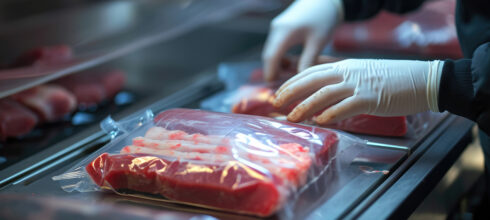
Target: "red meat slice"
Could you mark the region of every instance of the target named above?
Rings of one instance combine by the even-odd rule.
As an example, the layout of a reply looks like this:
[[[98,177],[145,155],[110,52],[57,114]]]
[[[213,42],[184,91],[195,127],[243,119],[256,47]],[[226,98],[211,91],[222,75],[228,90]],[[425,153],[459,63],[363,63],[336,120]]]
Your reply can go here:
[[[274,90],[270,88],[261,86],[244,86],[239,89],[236,104],[233,106],[231,112],[239,114],[246,114],[270,117],[277,117],[284,116],[291,112],[300,101],[283,109],[278,109],[273,106],[272,102],[274,99]],[[406,117],[402,116],[396,117],[383,117],[368,115],[359,115],[326,127],[334,128],[351,132],[365,134],[385,136],[404,136],[407,131]]]
[[[77,100],[79,107],[87,107],[94,106],[114,96],[123,88],[125,81],[125,75],[122,71],[116,70],[105,72],[86,72],[80,73],[73,75],[68,76],[58,80],[54,82],[72,92],[75,96]]]
[[[154,194],[160,194],[170,199],[193,204],[198,204],[205,207],[212,207],[241,213],[254,214],[262,216],[268,216],[278,209],[278,205],[282,203],[278,186],[281,180],[271,179],[265,174],[236,162],[231,162],[221,165],[203,163],[198,165],[192,162],[168,159],[162,156],[140,155],[110,155],[103,153],[85,168],[96,184],[117,189],[127,189]],[[189,172],[189,167],[194,167],[203,171]],[[242,184],[237,185],[237,178]]]
[[[373,135],[384,136],[391,136],[395,137],[404,136],[407,132],[407,121],[405,116],[391,117],[383,117],[368,115],[362,114],[364,115],[358,115],[334,124],[326,126],[328,127],[356,133]]]
[[[38,121],[36,115],[31,111],[17,102],[9,99],[0,99],[0,140],[4,140],[8,137],[15,137],[23,135],[28,133],[34,128]]]
[[[316,164],[324,165],[335,150],[338,139],[335,133],[326,129],[316,128],[254,116],[226,114],[184,109],[172,109],[159,114],[155,118],[155,124],[160,127],[151,127],[143,137],[135,137],[132,144],[123,148],[119,155],[102,154],[86,166],[86,170],[96,184],[102,187],[118,190],[127,189],[145,193],[158,194],[170,199],[188,204],[211,208],[261,216],[269,216],[282,207],[292,188],[297,188],[306,182],[308,171]],[[253,140],[246,140],[249,135],[257,137]],[[246,144],[246,150],[240,150],[242,144]],[[215,124],[219,119],[219,127]],[[261,153],[253,153],[261,149]]]
[[[10,97],[21,103],[36,112],[40,117],[42,121],[52,122],[56,121],[60,119],[64,116],[74,111],[76,104],[76,99],[70,92],[59,86],[50,84],[46,84],[13,95]]]
[[[59,63],[69,60],[72,56],[72,50],[69,46],[65,45],[57,45],[55,46],[47,46],[35,48],[31,50],[26,52],[18,57],[11,65],[11,67],[19,67],[35,65],[47,65]]]
[[[413,13],[405,15],[398,15],[382,12],[370,21],[345,24],[339,27],[335,33],[333,42],[334,50],[342,52],[358,52],[362,51],[371,52],[382,52],[401,53],[436,58],[461,58],[462,54],[457,37],[454,21],[455,4],[455,0],[440,0],[426,3],[422,8]]]

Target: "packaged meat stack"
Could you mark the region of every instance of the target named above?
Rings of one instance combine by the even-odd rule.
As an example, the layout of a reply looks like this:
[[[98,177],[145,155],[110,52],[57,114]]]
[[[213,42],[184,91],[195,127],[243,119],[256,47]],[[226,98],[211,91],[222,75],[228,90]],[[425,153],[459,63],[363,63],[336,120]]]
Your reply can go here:
[[[392,14],[387,12],[381,12],[375,17],[369,20],[360,22],[348,23],[341,25],[334,34],[333,43],[334,50],[340,52],[367,52],[415,55],[430,58],[451,58],[455,59],[462,58],[462,54],[457,37],[454,15],[456,2],[455,0],[437,0],[435,1],[429,1],[416,11],[403,15]]]
[[[269,216],[286,207],[293,200],[296,193],[314,185],[321,174],[331,167],[331,161],[347,147],[362,146],[362,142],[326,129],[312,127],[256,116],[219,113],[185,109],[173,109],[162,112],[151,120],[149,114],[136,117],[130,123],[109,121],[102,124],[104,130],[117,138],[64,174],[52,178],[60,183],[65,191],[90,191],[102,188],[116,191],[120,194],[135,195],[201,207],[257,216]],[[137,125],[132,130],[128,124]]]

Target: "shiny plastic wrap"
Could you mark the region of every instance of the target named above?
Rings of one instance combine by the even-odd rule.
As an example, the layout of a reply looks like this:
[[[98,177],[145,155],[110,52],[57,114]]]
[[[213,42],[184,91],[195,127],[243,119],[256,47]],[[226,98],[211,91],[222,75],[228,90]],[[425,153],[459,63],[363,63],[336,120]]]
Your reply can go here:
[[[437,0],[428,2],[419,9],[405,15],[397,15],[386,12],[382,12],[372,19],[367,21],[342,24],[336,31],[333,38],[333,47],[336,52],[364,52],[391,53],[422,56],[429,58],[462,58],[462,54],[457,37],[454,15],[456,2],[455,0]]]
[[[62,175],[52,178],[59,181],[65,191],[91,191],[101,189],[109,189],[121,194],[150,198],[236,213],[260,216],[269,216],[280,211],[286,213],[294,209],[299,195],[307,191],[314,203],[328,192],[318,191],[330,179],[335,178],[335,174],[349,167],[337,166],[331,161],[338,157],[348,165],[365,146],[365,142],[331,130],[290,123],[257,116],[219,113],[187,109],[172,109],[160,113],[153,118],[150,111],[126,122],[116,122],[109,119],[102,123],[102,128],[114,137],[113,141]]]
[[[228,112],[272,117],[278,119],[285,120],[288,113],[292,111],[299,102],[294,103],[281,109],[276,108],[272,105],[275,91],[282,82],[267,83],[257,80],[262,78],[261,64],[258,62],[243,62],[239,63],[231,63],[219,65],[219,77],[226,85],[227,90],[205,100],[200,104],[202,109],[220,112]],[[428,119],[421,116],[426,113],[408,116],[388,117],[383,117],[368,115],[359,115],[334,124],[328,125],[325,127],[338,129],[354,133],[381,136],[401,137],[402,136],[416,136],[424,131],[426,119]],[[282,79],[292,75],[293,70],[287,65],[281,73]],[[315,125],[313,120],[310,119],[302,122],[306,124]],[[324,58],[320,60],[335,60],[332,58]]]

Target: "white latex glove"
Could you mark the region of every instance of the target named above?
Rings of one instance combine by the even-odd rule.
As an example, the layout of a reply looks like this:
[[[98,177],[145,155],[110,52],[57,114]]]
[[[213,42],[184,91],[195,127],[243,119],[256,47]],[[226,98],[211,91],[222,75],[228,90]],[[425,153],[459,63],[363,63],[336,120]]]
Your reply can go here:
[[[359,114],[367,114],[381,116],[399,116],[417,113],[429,110],[438,111],[437,102],[437,97],[439,89],[439,84],[443,61],[378,60],[370,59],[348,59],[341,61],[312,67],[298,74],[283,84],[276,92],[276,98],[273,104],[278,108],[309,96],[288,115],[288,120],[295,122],[303,121],[321,110],[328,108],[315,118],[316,123],[321,124],[334,123]]]
[[[343,19],[343,10],[341,0],[297,0],[282,13],[272,20],[270,32],[263,51],[262,57],[264,64],[264,74],[265,80],[270,81],[274,79],[278,73],[281,59],[291,47],[300,44],[304,45],[303,50],[298,67],[298,72],[303,70],[314,64],[316,58],[326,44],[334,29]]]

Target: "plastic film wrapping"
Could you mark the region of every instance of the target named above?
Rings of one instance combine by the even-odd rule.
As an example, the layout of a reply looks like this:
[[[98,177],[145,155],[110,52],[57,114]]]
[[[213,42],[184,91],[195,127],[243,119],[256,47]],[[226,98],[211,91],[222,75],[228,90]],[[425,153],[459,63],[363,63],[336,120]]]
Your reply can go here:
[[[269,118],[255,116],[219,113],[185,109],[172,109],[160,113],[153,118],[149,111],[120,123],[107,118],[102,124],[102,128],[114,138],[111,142],[60,176],[54,176],[53,180],[59,181],[64,191],[94,191],[102,189],[112,190],[119,194],[128,195],[237,213],[259,216],[269,216],[276,213],[288,216],[299,206],[304,206],[319,201],[327,193],[334,194],[326,190],[321,190],[328,181],[333,181],[338,173],[342,173],[365,146],[365,142],[332,130],[290,123]],[[353,175],[344,178],[351,179],[357,176]]]

